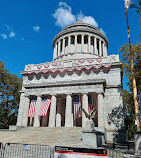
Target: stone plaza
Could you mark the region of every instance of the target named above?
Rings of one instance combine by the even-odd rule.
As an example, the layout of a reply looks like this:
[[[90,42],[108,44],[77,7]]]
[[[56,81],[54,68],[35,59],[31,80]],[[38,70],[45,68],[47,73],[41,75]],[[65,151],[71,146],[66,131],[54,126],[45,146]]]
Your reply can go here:
[[[89,112],[95,108],[96,108],[97,114],[93,120],[97,129],[101,131],[105,131],[106,141],[112,141],[115,139],[122,139],[122,137],[125,133],[124,128],[122,112],[122,97],[121,93],[122,89],[122,82],[121,63],[119,59],[119,55],[107,55],[108,41],[107,37],[97,28],[84,22],[79,21],[65,28],[58,34],[57,34],[53,40],[53,61],[44,63],[26,65],[24,71],[21,72],[23,79],[17,123],[17,127],[25,127],[29,126],[38,127],[45,127],[49,128],[64,127],[74,128],[78,127],[85,128],[87,120],[86,115],[82,112],[82,108]],[[45,115],[39,115],[44,98],[50,99],[50,104]],[[29,110],[33,98],[36,103],[34,116],[30,117],[29,114]],[[80,99],[74,102],[76,96]],[[79,105],[79,109],[75,110],[77,105]]]

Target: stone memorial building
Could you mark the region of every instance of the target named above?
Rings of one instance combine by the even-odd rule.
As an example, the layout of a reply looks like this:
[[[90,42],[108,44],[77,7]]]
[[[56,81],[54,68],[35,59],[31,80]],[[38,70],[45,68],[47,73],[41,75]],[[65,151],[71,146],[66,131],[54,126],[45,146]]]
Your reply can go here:
[[[96,127],[106,130],[106,136],[107,140],[112,141],[115,135],[122,132],[122,126],[123,122],[122,115],[122,99],[121,92],[122,86],[121,63],[119,60],[119,55],[107,55],[108,41],[107,37],[97,28],[91,25],[79,21],[65,28],[58,34],[57,34],[53,40],[53,61],[44,63],[26,65],[24,71],[20,72],[23,76],[23,83],[21,93],[19,109],[17,122],[17,126],[21,126],[25,127],[28,126],[39,127],[43,126],[50,127],[66,127],[73,128],[80,127],[85,128],[87,119],[82,111],[83,107],[89,114],[95,107],[97,111],[94,119],[93,120]]]

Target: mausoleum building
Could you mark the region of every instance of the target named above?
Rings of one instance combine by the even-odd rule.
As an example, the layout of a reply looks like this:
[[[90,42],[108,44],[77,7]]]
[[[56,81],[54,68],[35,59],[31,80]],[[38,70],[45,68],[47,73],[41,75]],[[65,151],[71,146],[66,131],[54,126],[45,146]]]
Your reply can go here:
[[[44,63],[26,65],[24,71],[20,72],[23,76],[23,83],[21,93],[19,109],[17,122],[17,126],[21,126],[25,127],[28,126],[39,127],[43,126],[48,127],[67,127],[71,128],[76,127],[80,127],[85,128],[87,119],[81,108],[90,113],[95,107],[97,112],[93,120],[96,127],[106,130],[106,136],[107,140],[112,141],[115,135],[122,130],[123,123],[122,114],[122,99],[121,92],[122,86],[121,63],[119,60],[119,55],[107,55],[108,41],[107,37],[97,28],[93,26],[80,21],[66,27],[58,34],[57,34],[53,40],[53,61]]]

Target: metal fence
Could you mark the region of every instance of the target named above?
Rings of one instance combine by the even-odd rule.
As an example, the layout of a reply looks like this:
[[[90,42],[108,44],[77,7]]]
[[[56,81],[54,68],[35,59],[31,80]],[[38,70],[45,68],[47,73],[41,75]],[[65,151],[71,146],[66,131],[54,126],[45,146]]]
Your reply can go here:
[[[108,150],[108,157],[111,158],[141,158],[141,152],[139,152],[128,150]]]
[[[53,157],[52,152],[53,154],[53,150],[49,145],[45,145],[29,144],[11,143],[6,143],[4,146],[0,141],[0,158],[49,158]],[[137,152],[129,150],[112,150],[114,149],[109,150],[105,149],[107,150],[108,158],[141,158],[141,152]]]
[[[3,150],[4,145],[3,147],[3,143],[0,142],[0,158],[2,158]]]
[[[28,144],[12,143],[6,143],[2,150],[2,154],[1,158],[51,158],[51,147],[47,145],[42,145],[32,144]]]

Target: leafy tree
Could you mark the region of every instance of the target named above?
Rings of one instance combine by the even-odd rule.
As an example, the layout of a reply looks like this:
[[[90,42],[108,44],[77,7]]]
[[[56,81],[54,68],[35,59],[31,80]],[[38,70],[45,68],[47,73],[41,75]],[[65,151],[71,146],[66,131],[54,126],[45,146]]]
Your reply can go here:
[[[135,119],[135,111],[133,95],[132,81],[131,72],[130,59],[129,50],[129,46],[128,44],[124,44],[120,50],[118,51],[122,52],[122,60],[123,64],[122,67],[125,74],[128,78],[129,82],[127,84],[129,87],[129,93],[127,90],[123,90],[123,106],[125,122],[125,127],[127,135],[128,140],[129,139],[133,138],[133,134],[136,132]],[[141,101],[140,103],[141,97],[141,54],[141,42],[140,42],[135,45],[132,45],[131,53],[132,53],[134,65],[135,79],[136,79],[137,89],[138,97],[139,111],[141,111]]]
[[[10,73],[5,67],[4,63],[1,60],[0,62],[0,119],[0,128],[8,128],[8,126],[12,124],[16,124],[16,118],[18,110],[18,108],[20,97],[20,92],[22,80],[19,78],[14,74],[10,74]]]

